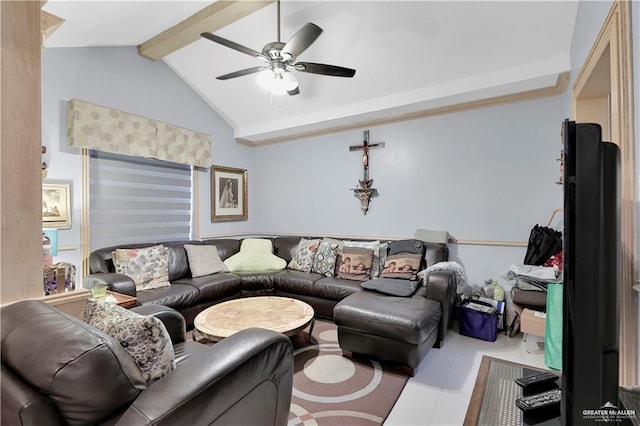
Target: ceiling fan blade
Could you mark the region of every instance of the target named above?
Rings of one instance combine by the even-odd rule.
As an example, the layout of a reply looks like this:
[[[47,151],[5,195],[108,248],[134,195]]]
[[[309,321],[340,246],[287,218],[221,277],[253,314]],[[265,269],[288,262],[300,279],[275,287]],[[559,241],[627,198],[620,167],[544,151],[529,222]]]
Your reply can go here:
[[[286,92],[290,95],[291,96],[292,96],[300,94],[299,86],[294,89]]]
[[[323,30],[318,26],[312,23],[307,23],[301,28],[290,38],[282,49],[281,54],[291,56],[288,59],[294,58],[298,56],[308,48],[319,36]]]
[[[306,62],[299,62],[294,65],[296,70],[304,72],[318,74],[342,77],[352,77],[356,74],[356,70],[344,67],[325,64],[314,63]]]
[[[252,49],[229,40],[218,36],[208,32],[202,32],[201,36],[224,46],[268,62],[270,60],[261,53]]]
[[[259,67],[255,67],[247,69],[237,71],[226,74],[216,77],[216,79],[221,80],[226,80],[243,76],[254,73],[256,73],[269,68],[270,67],[264,66],[257,66]]]

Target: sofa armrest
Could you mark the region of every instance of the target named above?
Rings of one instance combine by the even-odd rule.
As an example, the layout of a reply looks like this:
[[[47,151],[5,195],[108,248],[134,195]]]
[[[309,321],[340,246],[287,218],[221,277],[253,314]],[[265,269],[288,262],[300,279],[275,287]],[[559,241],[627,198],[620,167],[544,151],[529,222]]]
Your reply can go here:
[[[287,425],[291,401],[293,378],[293,351],[291,343],[284,335],[267,330],[254,328],[241,331],[213,345],[193,354],[173,371],[143,391],[117,422],[118,425],[231,424],[254,424],[258,418],[263,425]]]
[[[162,305],[150,303],[145,305],[137,306],[130,310],[144,316],[152,315],[161,320],[170,335],[173,345],[180,343],[185,342],[186,338],[186,322],[184,317],[179,312],[172,308]]]
[[[441,321],[439,325],[437,346],[441,347],[448,328],[452,327],[454,304],[455,306],[456,291],[455,276],[453,272],[449,271],[435,271],[430,273],[426,277],[425,290],[425,297],[439,301],[441,305],[442,311]]]
[[[137,295],[136,290],[135,283],[131,277],[127,275],[118,273],[95,273],[89,275],[84,281],[84,285],[86,288],[88,282],[89,288],[93,286],[92,282],[99,281],[105,282],[108,286],[108,290],[134,297]]]

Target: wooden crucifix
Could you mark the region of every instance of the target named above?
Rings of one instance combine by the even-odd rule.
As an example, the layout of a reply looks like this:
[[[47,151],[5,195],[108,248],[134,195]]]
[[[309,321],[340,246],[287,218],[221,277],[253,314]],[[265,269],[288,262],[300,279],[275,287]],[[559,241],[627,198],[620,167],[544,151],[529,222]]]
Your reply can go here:
[[[363,168],[363,181],[368,183],[369,179],[369,175],[368,171],[369,165],[369,149],[376,148],[382,148],[385,146],[385,142],[382,142],[374,144],[369,144],[369,130],[364,130],[364,140],[362,145],[353,145],[349,147],[349,151],[357,151],[362,150],[363,152],[362,162]]]

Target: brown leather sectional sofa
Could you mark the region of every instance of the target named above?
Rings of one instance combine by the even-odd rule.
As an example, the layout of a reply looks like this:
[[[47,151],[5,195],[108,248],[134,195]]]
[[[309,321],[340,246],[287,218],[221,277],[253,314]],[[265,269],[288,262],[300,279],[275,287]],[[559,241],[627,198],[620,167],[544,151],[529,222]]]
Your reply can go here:
[[[309,303],[314,309],[317,317],[334,320],[334,309],[340,301],[343,313],[341,323],[337,323],[342,329],[342,334],[355,344],[349,346],[348,351],[376,356],[378,349],[407,345],[412,348],[410,357],[402,350],[403,355],[392,359],[415,368],[430,346],[440,347],[452,321],[455,296],[454,274],[445,270],[429,274],[425,287],[421,286],[412,297],[402,298],[384,295],[361,289],[361,282],[286,269],[282,270],[245,273],[221,273],[195,278],[191,277],[187,254],[183,244],[198,244],[215,245],[222,261],[239,252],[242,240],[225,238],[199,241],[178,241],[124,245],[99,249],[90,254],[90,269],[93,276],[107,282],[111,290],[137,297],[139,305],[159,304],[171,307],[183,314],[189,328],[198,313],[211,305],[236,298],[260,295],[276,295],[295,298]],[[162,244],[169,248],[169,279],[172,286],[136,292],[134,283],[128,276],[114,273],[112,254],[116,248],[148,247],[157,244]],[[399,242],[389,241],[390,244],[409,243],[424,254],[424,267],[449,259],[446,244],[427,243],[417,240],[403,240]],[[295,254],[299,241],[303,236],[272,236],[274,254],[289,263]],[[365,322],[373,320],[381,323],[379,335],[373,330],[356,326],[363,318],[354,317],[353,312],[371,309],[372,316],[365,316]],[[411,318],[400,318],[392,312],[386,312],[384,305],[394,300],[399,311],[422,310],[428,311]],[[363,341],[370,341],[372,337],[386,342],[383,346],[364,347],[352,338],[356,335]],[[398,332],[407,336],[394,337]]]

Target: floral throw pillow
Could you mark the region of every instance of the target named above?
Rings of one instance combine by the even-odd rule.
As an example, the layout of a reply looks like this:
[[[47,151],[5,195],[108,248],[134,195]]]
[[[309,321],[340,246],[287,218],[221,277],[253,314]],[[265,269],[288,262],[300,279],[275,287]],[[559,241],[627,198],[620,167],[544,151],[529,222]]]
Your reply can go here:
[[[420,254],[406,253],[401,253],[388,256],[385,262],[384,267],[380,275],[381,278],[395,278],[412,280],[416,280],[422,257]]]
[[[372,266],[374,253],[373,249],[353,247],[344,247],[342,252],[340,264],[338,267],[338,277],[340,278],[359,281],[365,281],[369,280]]]
[[[106,333],[116,340],[134,360],[148,384],[160,379],[176,367],[175,355],[170,337],[164,325],[158,318],[151,316],[143,316],[114,304],[103,301],[88,300],[85,306],[84,315],[84,321]]]
[[[302,238],[298,244],[296,253],[290,262],[287,268],[304,272],[311,272],[314,259],[320,243],[322,239],[308,239]]]
[[[318,273],[330,277],[335,275],[335,267],[339,249],[341,245],[341,241],[336,239],[327,238],[323,238],[318,247],[312,266],[311,272]]]
[[[116,272],[128,275],[134,280],[137,291],[163,287],[171,285],[168,278],[168,248],[162,245],[158,245],[145,248],[121,249],[116,249],[113,258],[115,269]]]

